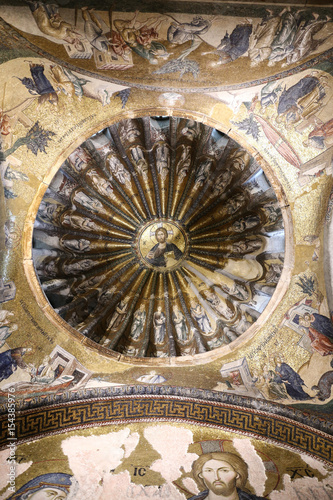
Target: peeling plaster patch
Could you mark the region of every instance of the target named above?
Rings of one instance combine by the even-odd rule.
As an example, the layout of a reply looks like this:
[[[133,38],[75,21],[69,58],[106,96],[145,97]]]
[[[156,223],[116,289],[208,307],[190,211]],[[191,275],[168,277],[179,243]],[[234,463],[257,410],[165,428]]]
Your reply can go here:
[[[265,485],[267,477],[264,464],[260,457],[258,455],[253,445],[250,440],[238,438],[234,438],[233,444],[235,448],[247,464],[249,468],[248,470],[249,474],[249,482],[255,491],[256,495],[262,496],[265,490]]]
[[[177,480],[181,474],[181,467],[187,472],[190,472],[193,461],[197,459],[198,455],[194,453],[187,453],[188,447],[193,441],[193,433],[189,430],[185,430],[182,428],[176,428],[166,425],[153,427],[145,429],[144,434],[145,437],[157,452],[161,455],[161,459],[157,460],[152,464],[151,469],[161,474],[168,483]]]
[[[197,494],[199,493],[199,489],[196,483],[192,478],[188,477],[187,477],[182,480],[182,482],[183,486],[188,489],[188,490]]]
[[[333,470],[331,469],[332,470],[327,469],[327,466],[319,461],[310,456],[303,454],[302,454],[300,458],[312,468],[315,469],[321,474],[325,476],[330,472],[331,472],[333,476]],[[332,492],[332,498],[333,496],[333,490]]]
[[[131,483],[130,480],[130,475],[128,471],[123,472],[115,475],[112,474],[108,474],[104,477],[102,482],[98,491],[98,496],[96,496],[96,500],[102,500],[105,498],[111,498],[111,492],[116,493],[118,498],[129,498],[129,487]]]
[[[123,472],[115,475],[111,474],[107,474],[104,478],[99,488],[98,493],[95,497],[96,500],[104,500],[114,498],[124,500],[136,498],[137,499],[156,498],[172,500],[186,500],[185,494],[180,493],[173,484],[166,484],[159,486],[145,486],[141,484],[135,484],[130,481],[130,475],[128,471]],[[92,500],[87,496],[83,497],[79,496],[80,500]]]
[[[129,429],[125,429],[118,432],[113,432],[107,435],[83,437],[71,437],[62,442],[62,450],[67,457],[68,455],[69,465],[79,485],[78,499],[82,500],[90,500],[100,494],[101,488],[105,480],[110,480],[110,473],[122,463],[123,458],[129,454],[137,445],[139,438],[137,434],[130,434]]]
[[[0,451],[0,461],[2,474],[0,476],[0,491],[8,485],[8,480],[9,476],[8,475],[10,464],[7,460],[9,460],[10,450],[9,448],[4,450]],[[15,474],[16,478],[27,470],[34,462],[30,461],[25,463],[21,463],[15,462]],[[9,493],[13,493],[8,490],[0,496],[0,500],[2,500],[8,497]],[[6,469],[7,466],[7,471]]]
[[[185,101],[184,97],[180,94],[176,93],[173,93],[169,92],[171,93],[164,93],[159,96],[159,101],[161,105],[174,106],[178,105],[179,106],[184,105]]]
[[[270,495],[270,500],[312,500],[316,499],[321,500],[332,500],[333,496],[333,474],[332,474],[322,482],[319,482],[317,478],[304,478],[291,481],[290,476],[285,474],[283,477],[283,491],[273,491]]]
[[[206,94],[219,100],[225,104],[232,109],[235,114],[237,114],[241,106],[244,102],[248,102],[252,100],[255,96],[259,94],[261,89],[264,86],[260,85],[261,86],[255,86],[251,88],[242,89],[234,91],[230,91],[210,92]]]
[[[128,458],[134,450],[138,444],[140,437],[138,433],[131,433],[128,438],[125,442],[124,445],[125,451],[124,458]]]
[[[164,484],[160,486],[147,486],[132,483],[129,472],[125,471],[118,474],[113,473],[114,469],[121,464],[123,459],[129,456],[136,447],[139,441],[139,435],[126,429],[106,435],[85,437],[72,437],[65,440],[62,444],[62,449],[68,457],[70,466],[74,476],[79,484],[79,490],[76,497],[82,500],[90,500],[94,498],[98,500],[104,500],[108,498],[118,498],[125,499],[157,496],[162,499],[185,500],[185,496],[172,484]],[[159,433],[165,431],[162,426],[162,431],[153,427],[152,431],[157,432],[158,439],[162,447],[175,448],[180,444],[181,453],[176,474],[166,474],[173,479],[179,477],[179,466],[183,465],[188,444],[193,441],[193,435],[189,431],[189,436],[181,441],[181,430],[172,437],[168,436],[163,439]],[[167,455],[169,468],[171,466],[174,455]],[[193,463],[191,458],[189,464]],[[165,467],[165,462],[161,461]]]

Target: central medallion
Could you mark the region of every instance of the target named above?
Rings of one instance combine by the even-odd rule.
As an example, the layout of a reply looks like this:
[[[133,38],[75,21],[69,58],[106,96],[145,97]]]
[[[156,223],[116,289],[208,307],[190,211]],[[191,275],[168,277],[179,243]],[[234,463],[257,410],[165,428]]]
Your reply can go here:
[[[165,220],[156,220],[145,225],[138,234],[137,244],[138,252],[141,260],[147,267],[156,269],[160,271],[168,271],[177,268],[183,260],[187,251],[187,239],[183,230],[178,224],[173,221]]]

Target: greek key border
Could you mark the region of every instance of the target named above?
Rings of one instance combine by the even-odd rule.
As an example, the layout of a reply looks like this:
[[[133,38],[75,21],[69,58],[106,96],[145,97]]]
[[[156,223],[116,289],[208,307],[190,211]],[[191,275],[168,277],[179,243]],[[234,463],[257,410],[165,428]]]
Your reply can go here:
[[[280,446],[286,446],[300,452],[304,452],[329,463],[333,462],[333,441],[330,435],[281,416],[276,416],[266,412],[222,403],[190,398],[183,398],[172,396],[133,395],[129,396],[117,396],[105,398],[96,398],[31,409],[17,412],[15,421],[16,429],[17,444],[57,433],[67,432],[75,429],[105,425],[152,421],[157,422],[163,421],[206,426],[236,432],[271,441]],[[1,431],[0,448],[8,446],[7,435],[8,427],[6,415],[2,415],[0,419]]]

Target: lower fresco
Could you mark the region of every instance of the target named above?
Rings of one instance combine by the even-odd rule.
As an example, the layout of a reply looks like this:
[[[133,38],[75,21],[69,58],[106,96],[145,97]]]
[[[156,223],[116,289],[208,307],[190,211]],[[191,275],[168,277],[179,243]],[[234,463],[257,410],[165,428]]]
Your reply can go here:
[[[2,479],[0,499],[72,499],[87,500],[93,498],[103,500],[109,498],[160,498],[177,500],[210,498],[212,491],[218,499],[228,498],[237,491],[240,500],[281,499],[332,499],[333,479],[333,468],[306,454],[297,452],[251,437],[207,427],[201,428],[191,425],[156,422],[91,428],[50,437],[17,446],[16,454],[18,460],[17,469],[16,490],[13,494]],[[4,460],[9,451],[5,450],[1,452]],[[10,457],[5,464],[10,467]]]

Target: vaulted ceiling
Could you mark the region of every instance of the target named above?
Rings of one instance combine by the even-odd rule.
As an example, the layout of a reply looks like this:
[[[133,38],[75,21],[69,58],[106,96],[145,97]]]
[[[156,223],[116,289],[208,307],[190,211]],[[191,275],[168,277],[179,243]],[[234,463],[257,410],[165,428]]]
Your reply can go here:
[[[13,1],[0,6],[0,79],[2,268],[0,326],[0,399],[4,466],[10,459],[9,438],[17,440],[19,457],[15,487],[1,482],[0,498],[33,498],[36,493],[47,495],[50,484],[64,498],[131,498],[151,494],[174,499],[205,498],[193,464],[200,455],[226,451],[248,465],[248,481],[237,485],[252,498],[300,498],[304,493],[328,499],[333,487],[332,442],[333,329],[332,324],[332,112],[333,82],[331,5],[278,4],[238,2],[121,2],[89,5],[63,0],[57,3]],[[16,409],[15,432],[7,426],[10,404]],[[90,470],[88,457],[97,466]]]

